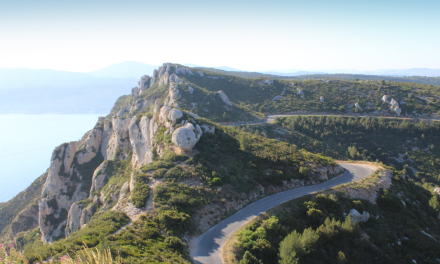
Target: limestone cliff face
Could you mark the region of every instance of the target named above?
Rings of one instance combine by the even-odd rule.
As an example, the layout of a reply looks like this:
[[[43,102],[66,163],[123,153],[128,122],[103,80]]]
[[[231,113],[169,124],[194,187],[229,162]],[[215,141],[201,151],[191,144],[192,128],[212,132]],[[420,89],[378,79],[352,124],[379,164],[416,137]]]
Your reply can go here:
[[[89,179],[87,179],[86,171],[82,169],[80,161],[84,163],[89,162],[96,156],[96,152],[99,146],[95,150],[95,152],[92,151],[96,134],[92,130],[85,141],[85,152],[77,151],[78,142],[73,142],[67,143],[62,145],[55,150],[52,156],[47,180],[43,187],[42,194],[43,199],[39,202],[39,226],[44,242],[52,242],[56,238],[63,236],[66,223],[67,213],[74,202],[85,199],[89,194],[89,189],[82,187],[87,186]]]
[[[83,226],[87,224],[90,220],[95,210],[95,204],[88,204],[74,203],[70,208],[67,218],[67,225],[65,231],[65,236],[67,237],[70,233],[74,232],[79,229]]]
[[[138,124],[136,122],[137,117],[135,115],[131,120],[129,126],[129,133],[131,146],[133,150],[132,160],[131,160],[134,167],[139,167],[145,164],[152,162],[152,150],[153,136],[155,132],[155,120],[153,119],[151,120],[144,116]]]
[[[131,163],[134,169],[152,162],[154,150],[160,155],[169,144],[174,144],[183,151],[191,151],[202,135],[204,130],[206,133],[213,132],[215,128],[205,125],[200,126],[194,119],[195,114],[177,109],[179,96],[178,84],[182,82],[176,73],[192,75],[191,70],[174,64],[166,63],[152,74],[151,78],[145,75],[139,80],[139,86],[132,89],[130,103],[122,105],[115,115],[107,118],[101,117],[95,128],[86,133],[81,140],[63,144],[55,149],[52,156],[48,176],[42,190],[42,198],[33,213],[38,222],[44,243],[52,242],[71,233],[86,225],[94,213],[98,204],[102,203],[102,210],[106,210],[111,207],[116,210],[135,212],[131,203],[127,200],[130,195],[121,194],[122,190],[116,190],[116,186],[108,187],[113,191],[105,192],[101,190],[112,176],[107,171],[110,160],[126,160],[131,154]],[[163,106],[158,98],[154,103],[137,97],[157,82],[162,85],[168,85],[168,93]],[[156,142],[157,134],[160,127],[166,128],[165,135],[170,134],[172,138],[171,143]],[[153,116],[147,116],[143,110],[152,104],[153,109]],[[92,204],[86,198],[94,200]],[[126,188],[129,192],[134,188]],[[126,182],[124,186],[130,184]]]

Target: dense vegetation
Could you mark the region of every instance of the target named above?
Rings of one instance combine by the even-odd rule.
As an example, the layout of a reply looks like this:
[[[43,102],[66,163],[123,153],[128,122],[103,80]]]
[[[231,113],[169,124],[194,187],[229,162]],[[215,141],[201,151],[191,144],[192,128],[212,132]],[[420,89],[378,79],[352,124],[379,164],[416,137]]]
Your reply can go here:
[[[376,205],[366,200],[358,200],[345,198],[342,193],[314,195],[292,201],[282,205],[264,216],[253,222],[238,234],[238,256],[242,263],[375,263],[410,263],[413,259],[420,263],[435,263],[440,247],[436,240],[440,239],[439,234],[440,229],[438,197],[413,183],[412,180],[406,180],[401,177],[402,172],[394,171],[393,186],[388,190],[379,191]],[[346,216],[353,207],[361,213],[365,211],[369,212],[371,216],[367,222],[352,223],[351,218]]]
[[[428,189],[432,189],[440,184],[440,147],[435,145],[440,139],[438,132],[440,128],[440,122],[417,121],[379,118],[328,116],[295,116],[278,118],[275,125],[253,126],[242,126],[238,129],[296,144],[300,148],[304,148],[312,152],[339,159],[346,159],[376,161],[395,167],[400,170],[404,169],[408,175]]]
[[[37,261],[44,260],[51,256],[56,260],[63,256],[80,250],[83,246],[83,242],[89,247],[97,247],[101,250],[110,248],[113,254],[117,256],[119,254],[123,259],[123,263],[161,263],[165,262],[180,263],[189,263],[182,258],[183,250],[183,246],[180,239],[168,236],[166,237],[160,233],[160,223],[154,222],[145,217],[142,217],[126,230],[122,230],[116,234],[113,233],[129,222],[129,219],[123,212],[109,211],[104,213],[97,213],[91,220],[85,228],[71,234],[68,238],[57,241],[49,245],[43,245],[39,238],[39,232],[29,232],[28,235],[17,242],[25,244],[25,255],[33,264]]]
[[[147,175],[142,173],[136,173],[135,177],[133,178],[135,179],[134,188],[131,195],[131,200],[134,205],[139,208],[144,207],[149,196],[149,191],[150,189],[148,183],[149,179]]]
[[[337,114],[352,113],[377,114],[394,116],[395,114],[390,108],[389,104],[382,101],[383,94],[395,99],[399,102],[402,111],[401,115],[409,115],[420,114],[431,115],[440,113],[440,87],[414,83],[396,82],[377,82],[343,81],[337,80],[326,82],[319,80],[311,80],[295,81],[293,86],[291,81],[274,80],[272,85],[265,85],[262,78],[252,79],[247,79],[231,76],[213,76],[215,79],[209,77],[187,76],[186,80],[195,90],[192,95],[183,93],[180,105],[183,109],[190,110],[201,116],[216,121],[251,120],[262,117],[261,113],[283,113],[302,110],[308,111],[333,113]],[[217,90],[223,90],[235,106],[228,107],[215,95]],[[354,104],[359,103],[363,110],[357,109]],[[280,99],[274,100],[277,95],[281,95]],[[320,101],[320,96],[324,97],[324,102]],[[192,105],[193,102],[197,102],[196,106]],[[301,89],[303,94],[298,94]]]

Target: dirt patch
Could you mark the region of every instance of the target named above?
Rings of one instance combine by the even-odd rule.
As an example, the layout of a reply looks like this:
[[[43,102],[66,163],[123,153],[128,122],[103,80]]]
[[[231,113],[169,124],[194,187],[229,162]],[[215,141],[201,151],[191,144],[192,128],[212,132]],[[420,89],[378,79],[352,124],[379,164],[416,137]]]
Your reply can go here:
[[[362,166],[370,169],[374,171],[378,170],[383,168],[381,166],[376,164],[376,163],[365,161],[349,161],[335,160],[335,162],[340,163],[351,163],[359,165],[363,165]]]

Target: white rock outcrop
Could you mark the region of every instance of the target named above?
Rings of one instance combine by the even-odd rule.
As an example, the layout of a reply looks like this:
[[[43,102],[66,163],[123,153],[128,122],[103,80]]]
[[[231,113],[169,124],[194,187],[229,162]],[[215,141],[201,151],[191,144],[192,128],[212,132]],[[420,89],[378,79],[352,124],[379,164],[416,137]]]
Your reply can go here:
[[[402,110],[401,109],[399,106],[395,106],[395,107],[392,106],[391,108],[393,112],[395,112],[399,117],[400,115]]]
[[[232,104],[229,99],[227,95],[221,90],[216,93],[219,95],[223,102],[230,106],[232,106]]]
[[[322,96],[320,96],[320,101],[323,102],[324,102],[324,97]]]
[[[84,148],[78,153],[77,158],[78,164],[83,164],[88,162],[95,157],[98,151],[101,144],[102,134],[102,130],[98,129],[94,129],[89,132],[87,139],[86,139]]]
[[[360,110],[362,110],[362,107],[358,104],[360,103],[355,103],[355,107]]]
[[[383,102],[388,103],[388,96],[387,95],[383,95],[382,100]]]
[[[206,124],[203,124],[200,126],[204,133],[215,133],[215,126],[211,126]]]
[[[297,95],[303,95],[304,93],[302,89],[298,89]]]
[[[80,229],[88,223],[93,215],[95,208],[94,204],[89,204],[85,209],[85,205],[83,204],[77,203],[73,203],[68,213],[67,219],[67,223],[65,233],[66,237],[71,233],[72,233]]]
[[[150,76],[146,75],[145,75],[143,76],[142,76],[139,82],[139,94],[140,94],[144,91],[150,87]]]
[[[177,102],[177,101],[180,97],[180,92],[177,86],[172,86],[170,89],[169,94],[168,98],[167,96],[168,101],[167,105],[172,106],[176,106]]]
[[[105,159],[125,158],[126,154],[122,151],[123,152],[117,150],[124,150],[129,147],[129,140],[125,140],[129,138],[128,127],[130,123],[131,119],[129,118],[121,118],[113,117],[112,123],[111,127],[108,127],[108,131],[105,132],[105,126],[104,129],[104,134],[107,133],[108,135],[107,145],[101,144],[105,147],[102,149],[102,153]],[[116,153],[120,155],[119,157],[116,157]]]
[[[132,161],[133,166],[137,168],[141,166],[152,162],[152,155],[153,157],[152,148],[152,138],[150,138],[151,134],[150,130],[151,126],[150,122],[155,122],[154,120],[150,120],[145,116],[143,116],[138,125],[136,122],[137,118],[135,115],[131,120],[129,127],[129,131],[130,141],[132,148],[133,153],[131,163]]]
[[[48,176],[42,190],[42,199],[39,204],[39,225],[42,236],[43,242],[53,242],[53,239],[63,234],[66,221],[66,216],[68,211],[73,203],[85,199],[88,195],[88,190],[81,190],[83,180],[82,176],[74,166],[73,161],[77,147],[77,142],[70,142],[62,145],[55,150],[52,156]]]
[[[180,79],[179,78],[176,74],[172,74],[169,78],[169,83],[172,84],[178,84]]]
[[[352,222],[366,222],[370,218],[370,214],[369,213],[365,211],[361,214],[355,209],[351,209],[349,215],[351,215],[352,219]]]
[[[179,110],[174,108],[169,112],[168,117],[169,122],[171,122],[171,126],[172,125],[176,124],[177,119],[181,118],[183,117],[183,113]]]
[[[440,195],[440,187],[436,187],[433,192],[435,194]]]
[[[106,171],[107,166],[108,162],[106,161],[105,161],[99,165],[95,170],[92,179],[92,183],[89,198],[92,198],[93,196],[92,192],[100,189],[106,184],[106,181],[109,175],[106,175],[105,171]]]

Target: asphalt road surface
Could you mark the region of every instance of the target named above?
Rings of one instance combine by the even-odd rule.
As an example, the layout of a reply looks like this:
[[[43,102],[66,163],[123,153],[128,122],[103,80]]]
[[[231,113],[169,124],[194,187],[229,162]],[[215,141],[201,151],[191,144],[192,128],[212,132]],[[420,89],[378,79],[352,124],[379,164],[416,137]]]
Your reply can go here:
[[[319,191],[331,188],[335,186],[360,180],[370,175],[373,171],[369,168],[365,167],[360,164],[340,163],[340,165],[346,169],[345,173],[328,181],[319,184],[293,189],[270,196],[266,197],[251,204],[241,210],[213,227],[202,235],[197,242],[196,252],[191,252],[196,264],[222,264],[221,253],[221,247],[226,240],[228,236],[241,227],[241,226],[255,217],[271,208],[293,199]]]

